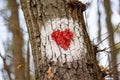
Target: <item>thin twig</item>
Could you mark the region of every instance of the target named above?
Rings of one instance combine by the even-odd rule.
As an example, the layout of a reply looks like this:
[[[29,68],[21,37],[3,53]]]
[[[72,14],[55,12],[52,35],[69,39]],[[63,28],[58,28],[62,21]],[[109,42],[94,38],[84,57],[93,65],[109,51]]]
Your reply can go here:
[[[120,42],[117,43],[107,48],[106,49],[106,50],[115,46],[116,45],[120,44]]]
[[[97,44],[97,46],[104,41],[109,37],[113,34],[112,33],[107,36],[107,37]],[[119,29],[120,24],[120,23],[119,23],[115,30],[113,32],[117,31],[118,27]]]

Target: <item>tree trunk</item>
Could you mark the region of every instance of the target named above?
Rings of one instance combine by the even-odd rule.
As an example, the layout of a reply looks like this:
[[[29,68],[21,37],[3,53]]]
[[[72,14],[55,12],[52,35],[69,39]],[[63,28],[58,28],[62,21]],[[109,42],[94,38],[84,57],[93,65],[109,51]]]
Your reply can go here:
[[[18,12],[18,3],[17,5],[16,0],[9,0],[10,7],[11,11],[11,16],[9,22],[10,20],[10,26],[9,27],[13,35],[13,45],[12,46],[13,58],[15,69],[15,80],[25,80],[25,67],[23,55],[22,49],[23,47],[23,37],[22,33],[20,29],[19,23]]]
[[[114,50],[117,50],[115,46],[112,45],[115,45],[114,38],[114,33],[112,24],[111,19],[111,13],[112,13],[110,5],[110,1],[108,0],[104,0],[104,5],[106,13],[106,21],[108,32],[110,36],[108,39],[109,43],[110,44],[108,45],[113,47],[110,47],[111,53],[111,64],[110,62],[112,69],[113,72],[111,72],[115,74],[113,74],[114,80],[119,80],[118,77],[117,73],[118,75],[118,73],[116,65],[117,65],[116,54],[117,56],[117,51]]]
[[[87,33],[82,13],[85,8],[85,5],[80,2],[73,0],[25,0],[21,0],[22,7],[27,25],[28,30],[31,44],[32,48],[32,53],[34,61],[35,69],[35,76],[36,80],[101,80],[103,79],[102,74],[98,66],[96,59],[95,53],[91,44],[91,42]]]

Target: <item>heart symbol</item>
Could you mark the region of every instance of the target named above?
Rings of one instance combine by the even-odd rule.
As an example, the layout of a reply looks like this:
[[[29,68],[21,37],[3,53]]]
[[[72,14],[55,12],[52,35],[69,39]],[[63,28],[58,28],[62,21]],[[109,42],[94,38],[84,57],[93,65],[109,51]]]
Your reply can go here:
[[[64,49],[65,50],[67,50],[69,48],[71,40],[73,39],[73,33],[68,29],[63,30],[65,31],[61,31],[58,29],[52,33],[51,36],[52,38],[57,44],[58,45]]]

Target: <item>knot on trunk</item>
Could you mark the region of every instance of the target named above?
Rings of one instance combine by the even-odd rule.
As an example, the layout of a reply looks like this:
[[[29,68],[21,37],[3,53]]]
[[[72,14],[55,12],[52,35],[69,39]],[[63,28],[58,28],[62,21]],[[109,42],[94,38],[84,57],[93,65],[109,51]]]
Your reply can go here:
[[[82,12],[86,10],[86,4],[85,4],[80,1],[71,1],[73,2],[68,2],[68,4],[72,9],[76,9],[76,8],[80,10]]]

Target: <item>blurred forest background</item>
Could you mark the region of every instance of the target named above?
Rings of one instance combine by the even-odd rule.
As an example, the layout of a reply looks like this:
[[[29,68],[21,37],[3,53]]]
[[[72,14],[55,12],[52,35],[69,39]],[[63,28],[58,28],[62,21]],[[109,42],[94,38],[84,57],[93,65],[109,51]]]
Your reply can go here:
[[[28,34],[25,22],[23,13],[21,9],[20,2],[19,0],[0,0],[0,80],[34,80],[34,65],[32,57],[31,52]],[[84,15],[88,32],[91,39],[91,42],[96,45],[97,45],[101,52],[98,52],[96,56],[98,60],[101,70],[109,72],[109,76],[112,75],[118,77],[119,77],[120,73],[120,65],[119,67],[120,61],[120,51],[119,53],[120,45],[120,0],[82,0],[82,2],[87,4],[88,6],[87,10],[84,13]],[[114,67],[114,71],[113,69]]]

